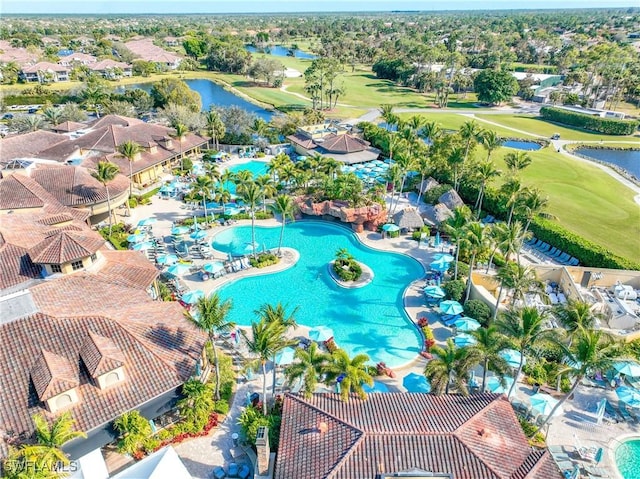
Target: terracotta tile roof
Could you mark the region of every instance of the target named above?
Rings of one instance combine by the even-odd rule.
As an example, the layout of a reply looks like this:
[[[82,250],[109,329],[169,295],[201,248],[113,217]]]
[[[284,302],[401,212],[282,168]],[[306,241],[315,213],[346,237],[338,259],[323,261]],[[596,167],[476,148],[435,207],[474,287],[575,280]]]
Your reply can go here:
[[[78,378],[69,360],[65,357],[46,350],[42,349],[38,358],[31,369],[30,374],[39,399],[44,401],[63,392],[67,391],[78,386]]]
[[[89,123],[89,126],[94,129],[99,129],[105,127],[114,125],[123,126],[129,126],[144,123],[143,121],[135,118],[126,117],[118,115],[106,115]]]
[[[93,63],[97,62],[97,58],[95,56],[87,54],[80,52],[75,52],[69,55],[61,57],[59,63],[68,64],[72,62],[80,62],[84,64]]]
[[[0,290],[2,290],[24,283],[30,280],[40,279],[42,277],[41,272],[41,267],[32,262],[27,249],[14,244],[4,243],[0,247],[0,277]]]
[[[363,140],[359,139],[348,134],[342,134],[338,135],[334,134],[325,136],[319,146],[332,153],[351,153],[366,150],[369,146],[369,144]]]
[[[313,140],[304,135],[296,133],[292,135],[287,136],[288,140],[308,150],[315,148],[317,146]]]
[[[87,338],[80,351],[80,356],[88,370],[91,377],[95,378],[124,365],[125,359],[124,355],[120,349],[111,339],[89,331]]]
[[[424,394],[385,393],[370,395],[366,401],[353,399],[347,403],[342,402],[337,394],[317,394],[308,400],[287,393],[284,400],[281,432],[274,479],[287,479],[292,477],[345,479],[356,478],[373,478],[380,472],[392,473],[414,469],[450,474],[457,479],[509,479],[519,477],[534,479],[558,479],[562,477],[556,466],[548,461],[548,454],[538,454],[530,448],[510,404],[500,396],[492,394],[478,394],[465,398],[457,395],[439,396]],[[329,428],[322,434],[317,430],[319,422],[325,422]]]
[[[147,61],[172,63],[181,59],[181,57],[167,51],[153,44],[153,40],[149,38],[130,41],[125,43],[125,45],[134,55]]]
[[[22,177],[18,175],[12,175],[0,182],[0,209],[4,210],[28,208],[39,208],[44,206],[44,201],[29,186],[28,182],[21,181]]]
[[[66,121],[55,126],[51,128],[55,132],[73,132],[86,127],[85,123],[81,123],[70,121]]]
[[[148,288],[158,276],[160,272],[146,257],[142,252],[134,251],[118,251],[104,250],[100,252],[106,260],[105,264],[101,267],[98,273],[100,280],[105,282],[143,289]]]
[[[53,63],[49,62],[38,62],[37,64],[22,67],[22,72],[27,73],[36,73],[40,71],[45,71],[64,72],[68,72],[69,70],[67,67]]]
[[[6,161],[17,158],[37,158],[39,153],[57,144],[68,140],[67,136],[47,131],[40,130],[36,131],[0,139],[0,161]]]
[[[108,69],[119,68],[123,70],[132,68],[132,65],[124,62],[118,62],[110,59],[107,59],[94,63],[88,65],[89,70],[96,71],[103,71]]]
[[[74,220],[74,217],[67,213],[60,213],[58,214],[48,215],[41,219],[37,220],[38,223],[46,225],[54,225],[67,222]]]
[[[104,239],[100,236],[90,231],[79,232],[63,230],[52,235],[46,238],[31,249],[30,253],[32,261],[37,264],[60,264],[85,258],[90,256],[97,252],[104,244]]]

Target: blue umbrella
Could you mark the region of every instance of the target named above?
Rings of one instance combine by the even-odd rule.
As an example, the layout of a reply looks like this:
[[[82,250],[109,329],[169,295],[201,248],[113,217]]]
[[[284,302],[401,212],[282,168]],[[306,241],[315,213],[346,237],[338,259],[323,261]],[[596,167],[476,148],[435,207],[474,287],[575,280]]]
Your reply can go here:
[[[145,239],[146,235],[141,233],[137,233],[135,234],[131,234],[127,237],[127,241],[130,243],[137,243]]]
[[[152,217],[151,217],[140,220],[138,223],[138,226],[148,226],[153,224],[157,222],[156,218]]]
[[[186,226],[177,226],[173,228],[172,227],[171,234],[174,235],[181,235],[186,233],[190,231],[190,228]]]
[[[194,291],[189,291],[182,295],[181,300],[183,302],[186,304],[194,304],[200,299],[204,297],[204,292],[201,290],[192,290]]]
[[[319,342],[326,341],[334,336],[333,330],[327,327],[323,326],[318,326],[309,330],[309,338],[315,341]]]
[[[190,270],[191,266],[189,264],[181,263],[176,263],[168,268],[167,271],[170,274],[176,276],[180,276],[186,273]]]
[[[384,383],[376,381],[374,381],[373,386],[370,386],[366,384],[363,385],[363,390],[367,393],[382,393],[389,392],[388,386]]]
[[[472,345],[476,344],[477,340],[472,336],[469,334],[465,333],[461,333],[452,338],[454,339],[454,343],[456,346],[463,347]]]
[[[290,347],[287,347],[277,353],[275,357],[275,363],[278,365],[286,365],[290,364],[294,361],[295,349]]]
[[[434,261],[441,261],[450,263],[450,262],[454,261],[455,258],[453,256],[446,253],[439,253],[435,255],[434,256]]]
[[[505,359],[508,364],[511,368],[517,368],[519,367],[522,356],[520,352],[516,350],[512,349],[506,349],[499,353],[502,358]],[[526,364],[526,357],[524,363],[522,364]]]
[[[548,416],[559,401],[549,395],[541,393],[538,393],[530,397],[529,401],[533,410],[544,416]],[[558,414],[562,408],[558,408],[555,414]]]
[[[207,236],[207,232],[204,230],[197,230],[190,234],[189,237],[194,240],[199,240],[203,239]]]
[[[214,274],[224,269],[224,265],[222,262],[216,261],[217,262],[208,263],[203,266],[204,271],[209,273]]]
[[[247,243],[244,249],[244,253],[247,254],[253,254],[254,250],[257,252],[259,251],[260,247],[259,243],[255,242],[254,243],[248,242],[250,243]]]
[[[132,249],[136,251],[142,251],[154,248],[155,247],[154,243],[153,243],[149,241],[147,241],[143,242],[137,243],[132,246]]]
[[[621,401],[633,408],[637,408],[640,407],[640,393],[634,389],[625,386],[621,386],[616,389],[616,393],[620,401]]]
[[[460,318],[456,320],[453,324],[458,331],[468,332],[469,331],[475,331],[481,327],[480,323],[474,319],[465,317],[464,318]]]
[[[156,262],[159,264],[167,265],[171,265],[177,262],[179,258],[178,257],[177,255],[173,254],[161,254],[163,255],[158,255],[156,258]]]
[[[396,232],[400,230],[400,229],[397,225],[390,223],[386,224],[385,223],[382,227],[383,231],[388,232]]]
[[[449,268],[450,263],[449,261],[445,261],[442,259],[438,260],[436,260],[430,263],[430,269],[441,272],[447,271]]]
[[[461,314],[464,310],[462,306],[459,302],[451,300],[440,302],[439,307],[443,314],[450,315],[456,315]]]
[[[489,392],[500,394],[505,393],[510,389],[513,382],[513,378],[509,377],[504,377],[505,383],[504,388],[501,383],[500,378],[496,376],[492,376],[487,379],[485,390]]]
[[[410,393],[428,393],[432,390],[429,382],[424,375],[413,372],[403,377],[403,387]]]
[[[613,368],[621,374],[632,377],[640,377],[640,364],[634,361],[621,361],[614,363]]]
[[[446,292],[439,286],[433,285],[432,286],[428,286],[424,288],[424,293],[428,296],[432,298],[439,299],[443,298],[446,296]]]

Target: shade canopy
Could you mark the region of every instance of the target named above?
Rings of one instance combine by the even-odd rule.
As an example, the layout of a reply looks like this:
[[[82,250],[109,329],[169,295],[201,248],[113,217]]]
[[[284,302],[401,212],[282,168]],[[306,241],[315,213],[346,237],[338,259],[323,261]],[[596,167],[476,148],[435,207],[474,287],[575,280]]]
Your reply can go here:
[[[508,392],[512,385],[514,380],[510,377],[504,377],[505,386],[503,386],[499,377],[495,376],[490,376],[487,380],[485,391],[500,394]]]
[[[135,243],[132,247],[132,249],[136,251],[143,251],[151,249],[155,247],[154,243],[153,243],[149,241],[143,241],[145,242]]]
[[[439,253],[433,256],[434,261],[439,261],[450,262],[454,261],[455,258],[451,255],[447,253]]]
[[[204,292],[201,290],[194,290],[186,292],[182,296],[180,300],[186,304],[194,304],[200,299],[204,297]]]
[[[520,352],[516,350],[512,349],[506,349],[499,353],[501,357],[507,361],[508,365],[512,368],[519,368],[522,356]],[[526,357],[523,363],[526,364]]]
[[[533,410],[541,415],[548,416],[559,401],[548,394],[538,393],[530,397],[530,403]],[[557,414],[561,412],[562,408],[558,408],[554,414],[558,415]]]
[[[197,230],[195,231],[189,235],[190,238],[194,240],[199,240],[203,239],[207,236],[207,232],[204,230]]]
[[[186,233],[190,231],[190,228],[186,226],[177,226],[172,228],[171,233],[173,235],[181,235]]]
[[[464,317],[465,318],[460,318],[456,320],[453,324],[456,329],[463,332],[474,331],[480,328],[481,326],[479,322],[472,318],[468,318]]]
[[[295,353],[295,349],[291,347],[286,347],[277,353],[275,357],[275,363],[278,365],[286,365],[290,364],[294,361]]]
[[[168,273],[175,276],[180,276],[186,273],[190,270],[190,265],[188,264],[181,263],[177,263],[167,268],[167,273]]]
[[[178,261],[178,256],[174,254],[161,254],[156,257],[156,261],[158,264],[167,265],[172,265]]]
[[[640,393],[636,390],[625,386],[621,386],[616,389],[616,393],[620,401],[621,401],[633,408],[640,408]]]
[[[138,222],[138,226],[148,226],[156,223],[157,221],[157,219],[153,217],[148,217],[150,218],[145,218],[141,220]]]
[[[400,230],[400,227],[392,223],[387,223],[389,224],[384,224],[382,227],[383,231],[388,232],[396,232]]]
[[[447,300],[449,301],[444,301],[439,304],[439,307],[443,314],[450,315],[456,315],[461,314],[464,310],[463,306],[459,302],[451,300]]]
[[[461,333],[454,336],[454,344],[459,347],[463,347],[472,345],[476,344],[477,340],[472,336],[469,334],[465,333]]]
[[[323,326],[318,326],[309,330],[309,338],[315,341],[321,342],[326,341],[332,338],[334,334],[333,330],[327,327]]]
[[[222,262],[216,261],[211,263],[207,263],[203,265],[203,269],[204,271],[209,273],[214,274],[224,269],[224,265]]]
[[[146,235],[141,233],[134,233],[136,234],[131,234],[127,237],[127,241],[130,243],[137,243],[144,240],[146,237]]]
[[[446,293],[440,286],[432,285],[424,288],[424,293],[428,296],[432,298],[439,299],[446,297]]]
[[[450,262],[443,259],[439,259],[430,263],[430,269],[441,272],[447,271],[449,268]]]
[[[393,215],[393,219],[395,224],[404,229],[415,229],[424,227],[424,222],[422,218],[416,209],[411,207],[409,207]]]
[[[367,393],[380,393],[389,392],[389,390],[388,386],[384,383],[376,381],[374,381],[372,386],[370,386],[366,384],[363,385],[363,390]]]
[[[618,361],[613,366],[616,371],[621,374],[632,377],[640,377],[640,364],[634,361]]]
[[[413,372],[403,377],[403,387],[410,393],[428,393],[432,390],[429,382],[424,375]]]

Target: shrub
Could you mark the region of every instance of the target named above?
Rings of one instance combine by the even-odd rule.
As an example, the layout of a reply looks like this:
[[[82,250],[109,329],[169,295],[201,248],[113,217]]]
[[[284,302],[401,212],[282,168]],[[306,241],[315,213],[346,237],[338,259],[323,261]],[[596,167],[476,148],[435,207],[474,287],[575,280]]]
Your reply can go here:
[[[469,272],[469,267],[466,263],[459,261],[458,264],[458,277],[467,277]],[[448,272],[451,276],[453,276],[455,272],[455,262],[452,262],[449,267]]]
[[[250,258],[249,261],[251,265],[257,268],[263,268],[275,264],[279,263],[279,258],[275,254],[269,253],[261,253],[254,258]]]
[[[432,330],[428,324],[426,324],[421,327],[421,330],[424,336],[424,345],[427,352],[429,352],[431,348],[435,345],[435,338]]]
[[[452,300],[459,301],[462,297],[465,291],[465,284],[463,280],[453,280],[442,283],[442,289],[447,293],[447,298]]]
[[[465,302],[464,307],[464,314],[469,317],[473,318],[479,321],[482,325],[486,325],[489,320],[491,316],[491,311],[488,305],[483,302],[484,301],[472,299]]]
[[[609,135],[630,135],[634,134],[638,127],[638,121],[634,120],[626,120],[606,118],[575,112],[553,107],[542,107],[540,111],[541,116],[547,120],[577,127]]]
[[[216,401],[214,407],[214,411],[217,413],[224,414],[224,415],[228,414],[229,410],[229,403],[225,400],[221,399],[221,400]]]
[[[453,186],[445,183],[440,185],[425,192],[423,198],[425,203],[430,204],[434,204],[438,203],[438,199],[444,194],[453,189]]]
[[[138,202],[136,198],[134,197],[130,197],[128,200],[128,204],[130,208],[134,208],[138,206]]]
[[[104,239],[111,242],[112,245],[118,250],[128,250],[128,243],[127,238],[129,234],[124,224],[119,223],[112,226],[112,233],[109,237],[109,227],[107,226],[99,230],[99,232]]]
[[[546,360],[532,360],[523,366],[523,371],[529,378],[531,380],[536,383],[543,384],[547,383],[548,377],[548,373],[545,367]]]
[[[339,278],[343,281],[355,281],[359,279],[362,273],[362,269],[358,262],[351,258],[345,258],[341,259],[336,259],[333,265],[334,271]]]

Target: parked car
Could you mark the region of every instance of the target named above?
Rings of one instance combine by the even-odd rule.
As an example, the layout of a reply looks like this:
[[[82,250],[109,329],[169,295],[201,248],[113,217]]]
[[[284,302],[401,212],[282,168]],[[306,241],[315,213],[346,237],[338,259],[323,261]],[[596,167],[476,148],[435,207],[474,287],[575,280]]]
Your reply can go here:
[[[14,118],[14,115],[10,113],[7,113],[3,115],[2,119],[6,120],[10,120]]]
[[[560,138],[560,134],[558,133],[556,133],[551,136],[552,141],[553,140],[559,140]]]
[[[29,108],[28,110],[28,114],[35,114],[37,112],[37,108]]]

